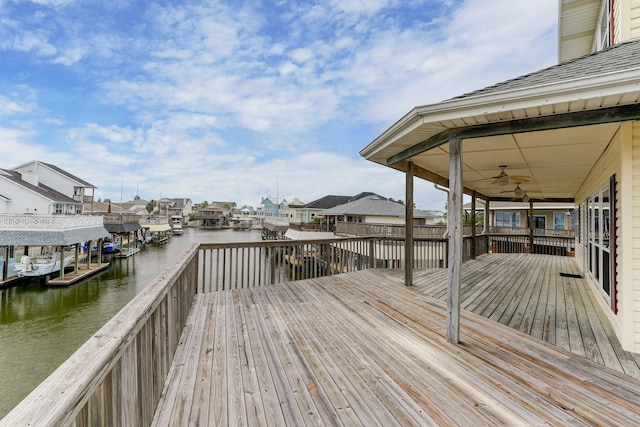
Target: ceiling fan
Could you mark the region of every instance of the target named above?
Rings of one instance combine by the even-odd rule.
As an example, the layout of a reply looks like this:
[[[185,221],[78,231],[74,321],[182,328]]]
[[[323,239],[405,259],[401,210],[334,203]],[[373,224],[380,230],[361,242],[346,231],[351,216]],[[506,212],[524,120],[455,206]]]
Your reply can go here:
[[[477,181],[488,180],[492,180],[492,184],[497,184],[503,187],[507,185],[512,181],[517,183],[517,184],[530,181],[531,177],[527,176],[508,175],[504,170],[508,167],[505,165],[500,165],[499,168],[501,169],[500,173],[496,176],[491,177],[482,179]]]
[[[528,202],[530,199],[526,192],[520,187],[521,182],[515,181],[514,182],[516,185],[515,189],[513,190],[502,191],[501,193],[513,193],[514,197],[519,198],[521,198],[523,202]]]

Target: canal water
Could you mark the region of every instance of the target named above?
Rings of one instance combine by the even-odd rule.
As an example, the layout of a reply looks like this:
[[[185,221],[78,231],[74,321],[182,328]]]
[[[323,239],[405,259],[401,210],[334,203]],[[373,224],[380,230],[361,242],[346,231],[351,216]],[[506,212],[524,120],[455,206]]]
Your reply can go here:
[[[0,291],[0,419],[5,415],[135,296],[191,245],[201,242],[261,241],[260,231],[206,230],[185,228],[183,236],[173,236],[167,244],[160,246],[148,246],[132,257],[123,259],[113,258],[108,269],[96,276],[66,288],[50,288],[34,283]]]

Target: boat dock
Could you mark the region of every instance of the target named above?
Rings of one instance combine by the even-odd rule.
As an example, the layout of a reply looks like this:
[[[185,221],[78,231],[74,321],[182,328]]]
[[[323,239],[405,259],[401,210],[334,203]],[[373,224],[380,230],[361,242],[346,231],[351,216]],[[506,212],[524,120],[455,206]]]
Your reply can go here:
[[[100,272],[108,268],[110,264],[108,263],[96,263],[88,267],[86,266],[79,267],[76,271],[65,272],[64,277],[58,277],[47,281],[47,285],[52,286],[69,286],[83,280]]]
[[[139,252],[140,252],[140,248],[136,247],[134,248],[122,249],[121,251],[115,254],[116,259],[117,258],[127,258],[134,255]]]

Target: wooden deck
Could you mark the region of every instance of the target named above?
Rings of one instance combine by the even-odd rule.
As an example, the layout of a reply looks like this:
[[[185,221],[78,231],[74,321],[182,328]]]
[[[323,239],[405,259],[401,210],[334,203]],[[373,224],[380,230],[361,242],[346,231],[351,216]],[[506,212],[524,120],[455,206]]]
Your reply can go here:
[[[640,423],[640,381],[474,313],[462,310],[460,345],[445,342],[445,302],[401,285],[399,280],[383,271],[371,270],[322,278],[249,289],[197,294],[178,348],[153,425],[381,425],[518,425],[547,424],[631,425]]]
[[[464,263],[462,271],[461,307],[582,356],[640,380],[640,354],[623,351],[609,321],[596,301],[593,289],[584,278],[562,277],[560,273],[580,274],[574,258],[539,255],[516,254],[498,254],[484,256]],[[447,273],[445,269],[415,271],[413,284],[417,290],[442,300],[446,300],[447,286]],[[385,275],[394,276],[398,281],[403,280],[405,274],[400,271],[386,270]]]

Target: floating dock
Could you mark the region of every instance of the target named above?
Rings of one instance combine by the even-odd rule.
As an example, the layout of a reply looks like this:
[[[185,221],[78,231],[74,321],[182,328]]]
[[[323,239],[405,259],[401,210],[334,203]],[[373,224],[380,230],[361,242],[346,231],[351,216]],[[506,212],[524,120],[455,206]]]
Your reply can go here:
[[[93,264],[88,268],[85,266],[79,267],[77,271],[65,272],[64,278],[58,277],[47,281],[47,286],[69,286],[73,284],[83,280],[108,268],[110,264],[108,263],[97,263]]]
[[[135,248],[125,249],[115,254],[116,259],[117,258],[126,258],[132,256],[137,253],[140,252],[140,248]]]

